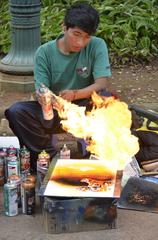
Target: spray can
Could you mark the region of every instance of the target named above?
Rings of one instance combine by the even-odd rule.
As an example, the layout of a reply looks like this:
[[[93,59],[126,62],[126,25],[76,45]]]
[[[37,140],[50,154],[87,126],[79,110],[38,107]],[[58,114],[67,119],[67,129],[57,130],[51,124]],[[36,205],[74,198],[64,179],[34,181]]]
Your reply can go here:
[[[17,150],[14,146],[10,146],[7,150],[7,156],[12,157],[13,156],[17,156]]]
[[[2,148],[0,151],[0,186],[4,186],[3,185],[5,181],[5,160],[6,154],[3,150]]]
[[[8,178],[8,180],[17,186],[17,198],[18,206],[20,209],[21,205],[21,187],[20,189],[21,184],[21,180],[20,176],[13,174],[14,175],[10,175]]]
[[[20,149],[20,170],[21,176],[22,178],[26,178],[27,175],[30,171],[30,152],[24,145],[23,148]]]
[[[70,153],[71,155],[70,150],[70,148],[69,150],[66,144],[64,144],[64,145],[60,151],[60,159],[70,159]]]
[[[3,186],[4,182],[4,162],[3,158],[0,157],[0,186]]]
[[[12,175],[19,175],[20,173],[20,166],[19,161],[17,157],[18,156],[13,156],[11,157],[7,157],[7,177],[11,176]]]
[[[52,100],[51,102],[52,96],[51,92],[45,85],[41,84],[43,85],[39,88],[40,99],[42,107],[43,115],[44,119],[47,120],[52,120],[54,116],[52,105]]]
[[[48,167],[50,163],[50,156],[44,149],[39,155],[38,153],[38,157],[37,162],[38,166],[48,168]]]
[[[38,155],[37,164],[37,175],[38,183],[38,187],[40,187],[42,182],[43,182],[44,178],[46,175],[49,167],[50,161],[50,155],[44,150]]]
[[[24,180],[21,185],[21,191],[22,207],[22,213],[26,214],[27,215],[31,215],[35,213],[35,183],[30,181],[30,180],[25,179],[27,180]]]
[[[4,163],[4,183],[8,182],[7,181],[7,148],[2,148],[1,151],[1,158],[3,159]]]
[[[28,180],[34,183],[35,185],[36,181],[36,177],[35,176],[30,174],[29,172],[27,176],[26,175],[26,180]]]
[[[18,157],[17,158],[18,153],[16,148],[12,146],[10,146],[7,150],[7,155],[5,163],[5,176],[7,180],[9,176],[13,174],[19,175],[20,169]]]
[[[9,180],[8,181],[8,182],[4,184],[4,206],[5,214],[8,216],[14,216],[18,215],[18,192],[17,185]]]

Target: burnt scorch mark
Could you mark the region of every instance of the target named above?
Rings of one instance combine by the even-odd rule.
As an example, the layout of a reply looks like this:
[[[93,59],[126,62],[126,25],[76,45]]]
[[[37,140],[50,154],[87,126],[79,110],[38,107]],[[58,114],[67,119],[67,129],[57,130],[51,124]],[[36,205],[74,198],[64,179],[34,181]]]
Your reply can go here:
[[[131,204],[135,203],[136,204],[140,204],[150,206],[155,206],[157,202],[158,197],[158,193],[150,190],[144,191],[146,190],[142,191],[138,190],[128,194],[126,197],[127,202]]]

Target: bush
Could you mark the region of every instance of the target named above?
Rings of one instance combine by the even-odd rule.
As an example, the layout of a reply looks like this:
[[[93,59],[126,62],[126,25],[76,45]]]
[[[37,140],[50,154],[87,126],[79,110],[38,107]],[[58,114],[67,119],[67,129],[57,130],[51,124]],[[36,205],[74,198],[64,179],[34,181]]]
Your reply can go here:
[[[86,1],[93,5],[100,12],[100,24],[96,35],[105,39],[108,45],[112,62],[120,61],[125,62],[131,61],[131,59],[136,59],[149,60],[151,57],[158,56],[158,9],[157,0],[120,0],[100,0],[96,1]],[[61,25],[66,8],[66,7],[78,1],[72,0],[60,0],[56,1],[50,0],[42,0],[41,17],[41,39],[43,43],[57,37],[61,31]],[[7,53],[10,45],[10,18],[8,10],[8,1],[4,0],[0,0],[2,8],[2,13],[0,21],[0,52]]]

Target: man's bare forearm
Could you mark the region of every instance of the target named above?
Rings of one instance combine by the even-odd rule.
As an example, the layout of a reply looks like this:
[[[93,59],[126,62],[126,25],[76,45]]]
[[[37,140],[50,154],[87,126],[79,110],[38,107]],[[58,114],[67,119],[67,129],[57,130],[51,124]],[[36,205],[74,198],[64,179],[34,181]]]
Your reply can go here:
[[[73,95],[73,100],[75,100],[85,98],[89,98],[93,92],[97,92],[101,90],[106,89],[108,92],[110,88],[109,83],[109,79],[107,79],[103,78],[105,79],[101,79],[95,80],[97,81],[93,84],[85,88],[76,90],[73,90],[74,96]]]

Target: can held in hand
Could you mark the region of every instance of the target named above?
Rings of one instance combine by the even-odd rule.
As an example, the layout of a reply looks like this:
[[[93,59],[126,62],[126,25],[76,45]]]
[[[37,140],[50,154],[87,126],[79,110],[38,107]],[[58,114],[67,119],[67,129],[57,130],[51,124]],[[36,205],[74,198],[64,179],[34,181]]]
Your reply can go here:
[[[46,86],[42,84],[42,85],[39,89],[39,93],[41,105],[42,106],[43,116],[45,120],[52,120],[54,116],[52,104],[52,96],[51,92]]]
[[[8,182],[4,184],[4,206],[5,214],[8,216],[14,216],[18,215],[18,189],[16,184],[10,181],[8,181]]]
[[[24,180],[21,185],[21,192],[22,208],[22,213],[26,214],[27,215],[33,215],[35,212],[35,183],[30,181],[30,180],[25,179],[27,180]]]

